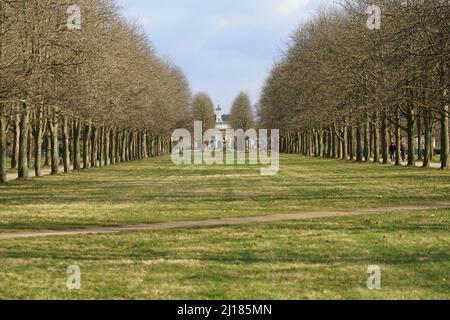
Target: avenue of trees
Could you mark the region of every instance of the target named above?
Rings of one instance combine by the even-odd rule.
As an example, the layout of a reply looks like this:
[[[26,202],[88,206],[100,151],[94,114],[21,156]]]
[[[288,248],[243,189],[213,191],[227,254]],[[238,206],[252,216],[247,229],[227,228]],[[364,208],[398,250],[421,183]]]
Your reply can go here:
[[[181,70],[169,62],[157,56],[137,23],[124,20],[113,0],[76,0],[76,6],[69,0],[0,0],[0,183],[6,182],[6,173],[9,168],[17,168],[18,178],[27,178],[32,167],[38,177],[44,165],[50,165],[52,174],[58,174],[62,162],[65,171],[109,165],[159,154],[170,151],[170,134],[176,128],[186,126],[186,116],[190,111],[191,94],[186,78]]]
[[[433,142],[436,138],[442,169],[449,169],[450,39],[450,6],[448,1],[436,0],[416,0],[402,1],[380,0],[343,0],[337,8],[324,9],[313,19],[296,30],[281,61],[275,65],[264,86],[258,108],[262,127],[282,129],[281,151],[316,156],[360,161],[389,162],[388,147],[395,145],[399,156],[400,147],[404,143],[407,149],[408,165],[413,166],[417,160],[423,160],[424,167],[428,167],[435,156]],[[380,28],[368,28],[372,12],[367,9],[376,4],[381,10]],[[401,165],[398,156],[395,164]]]

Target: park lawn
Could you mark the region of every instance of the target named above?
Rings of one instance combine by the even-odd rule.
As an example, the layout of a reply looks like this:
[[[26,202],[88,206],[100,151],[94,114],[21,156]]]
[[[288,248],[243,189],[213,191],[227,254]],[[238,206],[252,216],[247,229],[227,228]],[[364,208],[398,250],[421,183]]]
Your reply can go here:
[[[295,299],[450,299],[450,210],[430,211],[319,219],[292,222],[251,224],[247,225],[106,235],[75,236],[1,241],[0,249],[0,299]],[[81,269],[81,291],[66,290],[66,270],[69,265],[78,265]],[[382,273],[382,290],[370,291],[366,286],[368,265],[379,265]]]
[[[155,158],[108,167],[92,169],[67,175],[49,176],[22,181],[14,181],[0,186],[0,233],[42,229],[61,229],[74,227],[107,226],[172,221],[251,216],[321,210],[340,210],[409,204],[450,203],[450,173],[432,169],[404,168],[371,164],[360,164],[334,160],[317,159],[292,155],[282,155],[280,174],[272,177],[261,176],[258,166],[174,166],[168,157]]]

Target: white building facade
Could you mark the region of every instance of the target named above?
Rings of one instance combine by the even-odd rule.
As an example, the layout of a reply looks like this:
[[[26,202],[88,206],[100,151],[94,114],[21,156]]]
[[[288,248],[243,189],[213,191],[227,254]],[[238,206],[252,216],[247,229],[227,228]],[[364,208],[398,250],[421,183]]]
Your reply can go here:
[[[228,130],[226,129],[231,129],[230,121],[230,117],[229,115],[225,115],[221,107],[219,106],[218,106],[215,112],[216,119],[215,128],[216,129],[223,131]]]

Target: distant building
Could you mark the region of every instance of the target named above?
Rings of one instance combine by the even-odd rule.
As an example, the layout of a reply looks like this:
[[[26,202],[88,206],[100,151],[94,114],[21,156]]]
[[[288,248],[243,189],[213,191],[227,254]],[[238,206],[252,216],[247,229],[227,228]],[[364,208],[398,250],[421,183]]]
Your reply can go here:
[[[219,141],[216,143],[214,139],[210,142],[208,144],[210,148],[214,148],[218,149],[223,148],[229,149],[233,148],[233,142],[234,141],[229,141],[228,137],[225,134],[227,129],[232,129],[230,121],[230,115],[225,115],[221,107],[219,105],[215,112],[216,122],[215,129],[220,130],[224,135],[223,141]],[[246,146],[247,150],[249,149],[253,149],[257,148],[258,144],[257,139],[246,139]]]
[[[231,129],[230,119],[230,115],[225,115],[221,107],[219,106],[218,106],[215,112],[216,119],[215,128],[219,130],[224,131],[228,129]]]

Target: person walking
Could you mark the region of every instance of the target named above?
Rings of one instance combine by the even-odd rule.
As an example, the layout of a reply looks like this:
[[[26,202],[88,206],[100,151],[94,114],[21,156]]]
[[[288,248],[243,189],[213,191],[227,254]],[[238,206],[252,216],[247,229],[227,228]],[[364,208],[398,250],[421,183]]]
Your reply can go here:
[[[406,149],[404,144],[402,142],[401,147],[401,157],[403,162],[406,162]]]
[[[392,142],[389,148],[389,150],[391,161],[391,162],[395,162],[396,161],[397,151],[396,153],[397,148],[395,144],[393,143]]]

